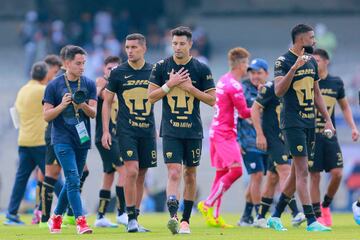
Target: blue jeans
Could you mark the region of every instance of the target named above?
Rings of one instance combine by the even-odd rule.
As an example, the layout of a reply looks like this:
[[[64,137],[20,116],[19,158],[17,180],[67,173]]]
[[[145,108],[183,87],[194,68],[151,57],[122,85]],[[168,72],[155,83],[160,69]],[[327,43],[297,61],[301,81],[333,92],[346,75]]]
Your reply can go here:
[[[68,144],[55,144],[54,147],[55,153],[57,157],[60,162],[64,172],[65,178],[65,183],[60,194],[56,208],[54,212],[57,215],[62,215],[64,214],[69,203],[74,213],[75,218],[82,216],[82,206],[80,194],[80,180],[87,157],[88,149],[80,149],[72,147],[72,145]]]
[[[45,176],[45,160],[46,148],[45,146],[29,147],[25,147],[19,146],[18,150],[19,156],[19,165],[16,173],[15,182],[12,191],[8,208],[8,213],[10,214],[17,215],[20,204],[25,192],[27,183],[30,175],[37,165]]]

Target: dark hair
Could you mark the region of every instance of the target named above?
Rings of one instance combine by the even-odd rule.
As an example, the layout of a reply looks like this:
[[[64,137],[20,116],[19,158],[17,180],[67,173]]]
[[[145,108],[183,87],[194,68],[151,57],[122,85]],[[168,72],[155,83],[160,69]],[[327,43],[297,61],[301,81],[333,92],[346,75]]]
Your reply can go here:
[[[42,81],[46,77],[48,70],[48,68],[47,64],[43,61],[38,62],[34,63],[31,69],[31,77],[33,80]]]
[[[321,57],[321,58],[326,60],[330,60],[330,59],[329,55],[327,51],[323,49],[315,49],[313,53],[313,55],[317,55]]]
[[[87,55],[86,51],[82,48],[78,46],[70,45],[70,47],[69,45],[65,51],[64,56],[64,60],[74,60],[74,59],[76,55],[76,54]]]
[[[313,29],[311,26],[304,24],[299,24],[297,25],[293,28],[291,32],[292,42],[295,43],[296,36],[297,37],[299,34],[306,33],[314,30]]]
[[[44,62],[50,66],[56,66],[60,67],[62,66],[62,62],[60,58],[56,55],[52,54],[51,55],[47,55],[44,60]]]
[[[65,57],[67,53],[69,47],[73,46],[75,45],[67,45],[63,47],[62,47],[60,51],[60,55],[59,53],[61,61],[65,61]]]
[[[106,65],[110,63],[116,63],[120,64],[121,63],[121,59],[117,56],[109,56],[107,57],[106,57],[104,61],[104,65]]]
[[[172,37],[175,36],[186,36],[188,40],[191,40],[192,38],[192,32],[190,28],[188,27],[182,26],[180,26],[176,28],[171,30],[171,33]]]
[[[134,33],[130,34],[126,36],[126,40],[138,40],[141,45],[146,45],[146,40],[145,36],[139,33]]]

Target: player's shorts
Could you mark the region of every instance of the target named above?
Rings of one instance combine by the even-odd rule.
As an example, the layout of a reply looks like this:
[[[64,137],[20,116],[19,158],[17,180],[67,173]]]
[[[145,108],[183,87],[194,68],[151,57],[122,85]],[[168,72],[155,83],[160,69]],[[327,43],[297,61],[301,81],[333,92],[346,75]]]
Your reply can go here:
[[[285,139],[286,146],[287,146],[290,152],[290,153],[293,157],[300,156],[307,156],[309,160],[313,159],[314,155],[315,135],[315,129],[313,128],[297,128],[293,127],[295,128],[287,128],[283,130],[283,132]]]
[[[163,152],[164,160],[166,164],[171,163],[177,163],[182,164],[188,167],[192,167],[199,166],[201,157],[202,147],[202,139],[184,139],[169,137],[163,137]]]
[[[54,165],[52,164],[59,165],[61,168],[61,165],[60,160],[59,162],[54,151],[54,149],[53,145],[46,145],[46,149],[45,162],[46,165]]]
[[[239,145],[235,138],[231,139],[226,139],[221,141],[217,141],[214,139],[210,139],[210,150],[211,162],[211,166],[217,168],[227,168],[234,164],[234,163],[238,163],[241,165],[242,158]]]
[[[290,166],[291,162],[289,158],[289,152],[284,142],[283,142],[279,139],[270,139],[268,142],[268,150],[267,152],[269,157],[268,162],[267,169],[273,173],[277,173],[276,168],[277,165],[289,164]]]
[[[334,136],[330,139],[329,139],[321,133],[317,133],[315,138],[316,142],[315,147],[315,152],[313,161],[309,161],[309,172],[319,172],[324,171],[328,172],[336,168],[343,168],[343,158],[341,150],[336,136]]]
[[[248,174],[250,175],[258,172],[262,172],[265,174],[266,174],[267,164],[267,158],[268,158],[267,154],[262,153],[253,151],[247,151],[242,155],[243,157],[244,164]]]
[[[103,165],[103,172],[106,173],[112,173],[116,171],[116,167],[118,167],[123,166],[123,162],[120,156],[120,154],[119,145],[117,141],[112,141],[111,147],[110,150],[106,149],[103,147],[101,142],[96,142],[95,144],[99,152]]]
[[[133,136],[126,136],[122,135],[118,139],[119,143],[120,155],[124,161],[139,161],[139,168],[142,169],[156,167],[157,165],[156,139],[154,137],[150,137],[146,138]]]

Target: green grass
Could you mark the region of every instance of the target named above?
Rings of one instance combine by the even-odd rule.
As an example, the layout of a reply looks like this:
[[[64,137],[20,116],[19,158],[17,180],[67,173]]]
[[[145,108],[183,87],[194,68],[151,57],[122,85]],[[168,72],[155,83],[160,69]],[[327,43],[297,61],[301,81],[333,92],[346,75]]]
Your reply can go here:
[[[53,239],[64,239],[68,240],[75,239],[85,239],[108,240],[112,239],[121,240],[134,239],[138,240],[147,239],[154,239],[158,240],[165,239],[183,239],[210,240],[214,239],[235,240],[239,240],[243,239],[250,240],[318,240],[322,239],[325,240],[351,240],[360,239],[360,226],[356,225],[350,214],[337,214],[333,215],[334,221],[333,231],[329,233],[310,233],[305,231],[305,224],[299,228],[294,228],[290,226],[290,218],[288,214],[283,217],[283,221],[288,230],[287,232],[276,232],[270,229],[257,229],[249,227],[236,227],[232,229],[226,229],[210,228],[206,226],[202,218],[199,214],[194,215],[191,220],[191,235],[171,235],[166,226],[168,218],[168,214],[145,214],[139,220],[142,225],[152,230],[152,233],[126,233],[124,227],[120,227],[116,229],[102,229],[94,228],[94,234],[90,235],[77,235],[74,227],[70,227],[63,230],[61,234],[51,235],[47,229],[40,229],[36,226],[27,225],[22,227],[18,227],[0,226],[0,240],[6,239],[27,240],[40,239],[44,240]],[[229,214],[225,214],[224,217],[228,223],[236,224],[239,215]],[[31,216],[22,216],[22,219],[27,223],[31,221]],[[94,221],[94,216],[88,217],[88,222],[92,224]],[[115,220],[114,215],[109,216],[110,219]]]

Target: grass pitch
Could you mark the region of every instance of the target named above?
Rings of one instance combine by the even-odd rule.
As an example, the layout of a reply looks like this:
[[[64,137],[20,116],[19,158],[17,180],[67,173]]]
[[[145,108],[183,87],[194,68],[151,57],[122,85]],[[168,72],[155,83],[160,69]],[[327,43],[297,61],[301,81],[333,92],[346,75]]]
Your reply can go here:
[[[0,225],[0,240],[9,240],[13,239],[20,240],[28,240],[39,239],[43,240],[54,239],[64,239],[68,240],[75,239],[86,239],[107,240],[114,239],[118,240],[125,239],[133,240],[154,239],[158,240],[165,239],[182,239],[211,240],[215,239],[234,240],[323,240],[360,240],[360,226],[356,225],[351,214],[334,214],[333,217],[334,224],[332,232],[326,233],[310,233],[305,230],[305,224],[298,228],[293,228],[290,223],[290,215],[283,215],[283,222],[288,229],[288,232],[277,232],[271,229],[257,229],[250,227],[236,227],[232,229],[223,229],[207,227],[200,214],[195,214],[191,219],[191,229],[192,233],[189,235],[171,235],[166,226],[168,218],[168,214],[145,214],[139,218],[139,222],[144,226],[152,230],[152,233],[126,233],[123,226],[113,229],[93,228],[94,232],[92,235],[77,235],[75,227],[71,226],[63,229],[61,234],[50,234],[48,229],[39,229],[38,226],[30,225],[31,216],[23,214],[22,218],[28,225],[21,227],[8,226]],[[235,224],[240,216],[232,214],[225,214],[224,217],[228,223]],[[93,224],[96,216],[92,216],[88,217],[88,224]],[[108,215],[107,217],[115,222],[115,215]]]

